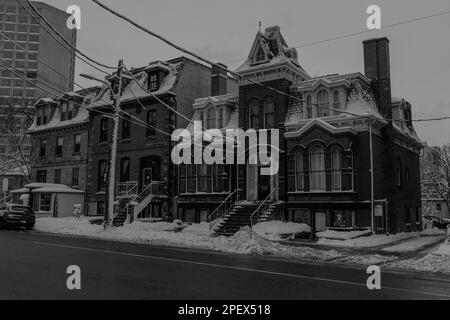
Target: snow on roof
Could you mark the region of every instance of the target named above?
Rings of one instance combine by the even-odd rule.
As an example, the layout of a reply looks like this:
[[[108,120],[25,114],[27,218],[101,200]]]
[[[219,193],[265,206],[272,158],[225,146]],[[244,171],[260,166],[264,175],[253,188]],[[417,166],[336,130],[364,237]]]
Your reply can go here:
[[[147,67],[132,75],[138,81],[131,80],[129,84],[123,90],[121,98],[121,103],[125,103],[136,99],[136,97],[140,99],[148,97],[153,95],[157,96],[172,91],[178,78],[180,67],[183,63],[172,64],[162,61],[151,62]],[[151,94],[145,89],[148,88],[148,71],[156,68],[161,68],[168,71],[167,76],[163,79],[159,89],[155,91],[151,91]],[[90,107],[97,107],[106,105],[112,103],[109,90],[104,89],[95,99],[95,102]]]
[[[59,128],[73,125],[87,123],[89,120],[89,113],[87,109],[87,101],[96,96],[96,91],[85,92],[85,96],[72,92],[66,93],[60,97],[68,96],[73,97],[80,97],[85,99],[80,105],[75,115],[72,119],[68,120],[61,120],[61,111],[59,107],[56,108],[54,113],[52,117],[49,122],[45,124],[37,125],[37,120],[36,117],[32,125],[28,128],[27,133],[33,133],[43,131],[49,129]],[[41,99],[42,102],[46,99]],[[49,99],[53,102],[55,100]]]
[[[84,194],[85,192],[83,191],[70,188],[56,187],[52,187],[51,186],[47,187],[39,188],[32,190],[32,193],[61,193],[80,194]]]
[[[11,194],[22,194],[29,193],[30,191],[30,189],[28,188],[22,188],[20,189],[13,190],[12,189]]]
[[[32,183],[25,185],[25,188],[34,189],[39,188],[43,188],[52,187],[62,189],[62,188],[67,189],[71,189],[69,186],[60,184],[48,183]]]
[[[354,87],[348,97],[346,105],[344,110],[349,113],[362,116],[374,116],[379,119],[384,119],[378,110],[377,104],[372,96],[362,88],[358,81],[355,81]]]

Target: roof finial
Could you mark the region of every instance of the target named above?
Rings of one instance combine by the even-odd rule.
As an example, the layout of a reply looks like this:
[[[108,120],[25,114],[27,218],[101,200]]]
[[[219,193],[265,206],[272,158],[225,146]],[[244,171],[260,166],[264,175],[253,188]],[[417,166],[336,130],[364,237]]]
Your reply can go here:
[[[261,21],[259,21],[259,32],[261,32],[261,29],[262,25]]]

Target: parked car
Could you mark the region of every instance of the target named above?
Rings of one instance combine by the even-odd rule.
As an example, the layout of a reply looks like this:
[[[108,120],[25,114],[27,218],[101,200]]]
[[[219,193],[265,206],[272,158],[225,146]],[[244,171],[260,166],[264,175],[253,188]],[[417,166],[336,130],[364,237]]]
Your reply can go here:
[[[32,230],[35,225],[35,215],[31,208],[27,206],[15,204],[7,204],[3,210],[0,210],[0,230],[9,227],[24,227],[28,230]]]
[[[443,230],[447,229],[450,224],[450,219],[445,219],[440,217],[434,216],[424,216],[424,219],[428,220],[432,222],[432,226],[439,229],[443,229]]]

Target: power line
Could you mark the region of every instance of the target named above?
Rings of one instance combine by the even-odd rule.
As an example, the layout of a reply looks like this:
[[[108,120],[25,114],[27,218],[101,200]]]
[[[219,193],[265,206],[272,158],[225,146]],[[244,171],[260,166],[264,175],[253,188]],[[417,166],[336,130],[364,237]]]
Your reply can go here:
[[[93,64],[83,58],[79,56],[72,50],[68,48],[58,39],[38,20],[24,5],[19,1],[21,0],[17,0],[17,1],[23,9],[27,11],[30,16],[41,26],[43,30],[47,33],[57,42],[65,49],[70,53],[74,55],[74,56],[93,68],[105,74],[109,74],[107,72],[99,68]]]
[[[259,82],[255,81],[244,76],[223,66],[210,61],[193,52],[175,44],[175,43],[139,24],[131,19],[112,9],[103,4],[98,0],[92,0],[93,2],[114,15],[126,21],[145,32],[157,38],[178,50],[192,56],[197,59],[212,66],[215,66],[237,77],[245,80],[249,82],[266,88],[272,91],[303,103],[306,101],[303,99],[281,91]],[[412,19],[389,25],[384,28],[391,28],[400,25],[444,15],[450,14],[449,10],[444,12],[438,13],[431,15]],[[360,118],[373,118],[373,115],[366,117],[339,109],[331,108],[316,104],[317,103],[311,103],[310,105],[323,109]],[[413,121],[415,122],[432,121],[437,119],[418,119]],[[344,35],[347,37],[353,35],[369,32],[372,32],[368,30],[349,35]],[[387,121],[408,121],[406,120],[383,119]],[[317,42],[301,45],[304,46],[309,46],[317,43]],[[332,39],[322,40],[321,42],[336,40],[333,37]],[[448,119],[447,117],[443,117],[438,119],[440,120]],[[188,121],[192,122],[190,118]]]
[[[104,68],[109,69],[117,69],[114,67],[112,67],[101,63],[91,58],[75,47],[68,41],[65,38],[61,33],[54,28],[52,24],[48,22],[48,21],[37,9],[32,3],[31,1],[27,0],[25,0],[26,2],[33,10],[50,28],[53,32],[57,35],[71,48],[90,61]]]
[[[25,81],[32,84],[37,87],[53,96],[58,96],[56,95],[66,93],[60,91],[54,90],[57,94],[53,92],[51,92],[47,89],[42,87],[37,84],[34,84],[29,80],[25,78],[18,73],[17,73],[12,69],[7,67],[2,64],[0,64],[0,68],[1,67],[13,73],[20,78]],[[118,117],[124,120],[128,121],[142,127],[153,129],[157,131],[158,131],[162,130],[149,124],[147,124],[142,121],[138,122],[132,121],[122,116]],[[85,109],[91,110],[97,113],[111,115],[109,114],[101,111],[94,108],[85,107],[87,108]],[[81,107],[82,105],[61,97],[60,100],[68,101],[69,102],[73,103],[78,106]],[[123,111],[121,112],[131,117],[133,117],[133,116]],[[170,135],[166,132],[163,133],[168,135]]]

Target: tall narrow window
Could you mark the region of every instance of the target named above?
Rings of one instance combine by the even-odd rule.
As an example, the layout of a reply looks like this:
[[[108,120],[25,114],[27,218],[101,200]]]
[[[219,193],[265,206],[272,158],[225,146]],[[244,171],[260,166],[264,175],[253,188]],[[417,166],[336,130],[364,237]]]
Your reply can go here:
[[[218,111],[218,128],[223,128],[225,126],[224,121],[224,108],[219,108]]]
[[[336,109],[340,109],[340,95],[338,90],[335,90],[333,94],[333,108]]]
[[[108,119],[106,118],[102,118],[100,122],[100,126],[99,141],[100,143],[109,141],[108,140]]]
[[[397,157],[396,164],[396,182],[398,187],[401,187],[402,185],[402,169],[400,157]]]
[[[101,160],[100,162],[99,160],[98,166],[97,187],[97,191],[106,191],[106,183],[107,165],[107,161],[105,160]]]
[[[56,147],[56,156],[58,157],[62,157],[63,155],[63,137],[59,137],[57,138]]]
[[[179,194],[183,194],[187,192],[187,165],[183,164],[182,163],[179,167]]]
[[[60,106],[61,110],[60,119],[62,121],[64,121],[68,118],[66,117],[68,110],[68,103],[67,101],[63,101],[62,103],[61,101],[61,108]]]
[[[59,184],[61,184],[61,169],[55,169],[54,174],[54,183]]]
[[[120,182],[128,182],[130,179],[130,159],[128,158],[123,158],[121,159],[120,170]]]
[[[73,103],[69,103],[68,107],[67,116],[67,120],[71,120],[75,116],[74,113],[74,107]]]
[[[304,167],[303,163],[304,159],[302,151],[296,151],[295,154],[295,185],[296,191],[304,191]]]
[[[319,146],[311,148],[310,155],[310,191],[326,191],[326,184],[325,161],[325,153],[323,148]]]
[[[249,127],[252,129],[259,130],[260,128],[259,117],[260,119],[259,105],[258,101],[254,100],[250,103],[249,108]]]
[[[45,157],[46,155],[47,140],[46,139],[42,139],[41,141],[40,139],[40,143],[39,156],[41,157]]]
[[[216,128],[216,112],[215,108],[211,107],[207,110],[207,121],[205,130],[206,129],[211,129]]]
[[[331,158],[332,180],[332,190],[334,191],[338,191],[342,190],[342,156],[341,151],[337,148],[332,149]]]
[[[198,183],[198,191],[205,192],[208,190],[208,166],[205,164],[201,165],[197,165]]]
[[[149,126],[146,130],[146,136],[148,137],[155,136],[156,134],[155,125],[156,127],[156,110],[149,110],[147,113],[147,123]]]
[[[131,135],[131,118],[129,115],[125,115],[122,120],[122,140],[125,140],[130,139]]]
[[[74,187],[79,187],[79,168],[72,168],[72,182],[71,186]]]
[[[272,98],[267,98],[264,103],[264,129],[271,129],[275,127],[274,110],[274,102]]]
[[[313,118],[312,100],[312,96],[310,95],[308,95],[306,99],[306,118],[309,119]]]
[[[329,95],[327,91],[325,90],[321,90],[317,95],[318,113],[320,118],[321,117],[327,117],[329,114]]]
[[[149,76],[148,86],[149,90],[155,91],[153,90],[158,90],[159,88],[158,74],[154,73],[149,75]]]
[[[74,140],[73,153],[75,153],[76,154],[81,152],[81,135],[79,134],[75,134],[74,136]]]

